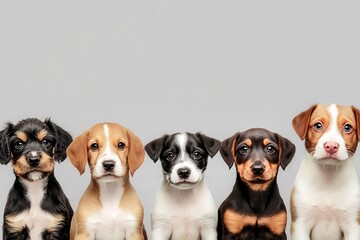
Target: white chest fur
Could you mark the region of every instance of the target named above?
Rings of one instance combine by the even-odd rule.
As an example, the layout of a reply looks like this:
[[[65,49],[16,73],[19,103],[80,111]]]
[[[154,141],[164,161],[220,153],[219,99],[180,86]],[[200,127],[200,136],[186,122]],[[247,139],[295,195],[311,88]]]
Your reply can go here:
[[[41,203],[43,199],[44,195],[44,184],[46,184],[46,180],[42,180],[34,182],[23,180],[22,182],[27,189],[27,197],[31,204],[31,208],[15,216],[8,218],[12,227],[20,229],[27,227],[29,230],[30,239],[41,239],[41,233],[46,230],[50,231],[54,231],[58,226],[59,221],[63,220],[63,217],[60,215],[54,215],[47,212],[41,209]]]
[[[91,235],[90,239],[105,240],[109,240],[128,239],[131,234],[137,223],[135,217],[131,214],[127,213],[125,210],[120,208],[120,204],[124,191],[124,183],[121,179],[114,182],[99,183],[100,193],[100,200],[102,205],[99,211],[90,216],[87,221],[88,228]]]
[[[216,238],[217,209],[212,197],[204,182],[202,182],[192,189],[186,190],[179,190],[168,186],[164,182],[157,196],[151,216],[152,228],[152,239],[162,240],[164,239],[168,240],[171,236],[171,240],[182,240],[180,239],[195,240],[201,239],[212,240]]]
[[[303,161],[299,171],[298,176],[295,181],[295,187],[293,199],[297,214],[298,219],[297,223],[304,223],[309,232],[312,234],[312,239],[340,239],[341,234],[359,234],[359,229],[358,221],[360,206],[360,190],[356,173],[353,164],[353,159],[350,158],[338,166],[323,166],[315,163],[308,153]],[[354,239],[358,239],[356,236]]]

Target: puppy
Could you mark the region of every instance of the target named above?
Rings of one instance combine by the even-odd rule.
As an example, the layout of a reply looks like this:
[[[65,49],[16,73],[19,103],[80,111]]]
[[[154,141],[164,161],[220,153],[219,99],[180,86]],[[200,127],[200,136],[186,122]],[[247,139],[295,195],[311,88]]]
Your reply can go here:
[[[287,239],[285,231],[287,219],[286,209],[283,201],[279,193],[278,185],[276,180],[279,166],[285,169],[292,159],[295,152],[295,147],[293,143],[278,134],[269,131],[265,129],[257,128],[238,133],[222,142],[220,153],[230,169],[235,162],[237,173],[236,181],[232,191],[228,197],[221,205],[219,209],[218,234],[218,240],[232,239],[251,240],[268,240]]]
[[[54,171],[55,161],[60,162],[66,160],[66,149],[73,139],[67,132],[48,119],[43,122],[34,118],[30,118],[21,121],[17,124],[8,123],[6,128],[0,132],[0,142],[1,146],[0,155],[0,162],[5,165],[11,160],[16,178],[14,184],[9,193],[4,212],[3,237],[4,240],[16,239],[20,240],[27,239],[37,240],[42,239],[69,239],[70,222],[73,214],[73,211],[68,200],[54,175]]]
[[[291,196],[291,209],[292,221],[291,234],[293,240],[337,240],[341,239],[352,240],[360,240],[360,223],[360,193],[357,175],[354,168],[354,156],[360,136],[360,112],[356,107],[332,105],[315,105],[295,117],[292,123],[296,132],[305,143],[306,152],[296,177]]]
[[[219,149],[221,144],[218,140],[208,137],[200,133],[193,134],[189,133],[177,133],[170,135],[166,135],[147,144],[145,149],[150,158],[155,162],[160,158],[164,176],[161,188],[157,195],[154,207],[151,214],[152,234],[152,239],[157,240],[196,240],[200,239],[207,240],[215,240],[217,235],[216,232],[217,216],[215,203],[204,181],[204,172],[207,166],[207,160],[208,156],[213,157]]]
[[[147,238],[143,226],[143,207],[136,193],[129,180],[129,171],[132,176],[144,161],[144,150],[140,139],[129,130],[118,124],[114,123],[101,123],[94,126],[76,138],[66,151],[73,165],[74,165],[82,175],[88,162],[91,172],[91,181],[80,201],[71,224],[71,228],[70,239],[82,240],[85,239],[108,240],[114,239],[123,239],[142,240]]]

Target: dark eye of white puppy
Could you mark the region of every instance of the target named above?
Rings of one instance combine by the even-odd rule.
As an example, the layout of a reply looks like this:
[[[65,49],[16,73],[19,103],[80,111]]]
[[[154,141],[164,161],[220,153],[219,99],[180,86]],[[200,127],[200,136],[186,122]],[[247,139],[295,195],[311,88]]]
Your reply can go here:
[[[125,144],[123,142],[119,142],[118,144],[118,148],[121,150],[123,150],[125,148]]]
[[[51,146],[52,144],[50,140],[46,139],[43,139],[42,141],[42,145],[46,148],[52,147]]]
[[[316,122],[318,123],[315,123],[313,127],[315,131],[321,131],[323,128],[323,126],[321,122]]]
[[[98,144],[96,143],[94,143],[90,145],[90,148],[94,151],[98,150]]]
[[[24,148],[24,143],[20,140],[16,140],[14,144],[14,148],[17,150],[22,150],[23,146]]]
[[[250,148],[246,145],[244,145],[240,147],[239,150],[239,151],[241,154],[245,154],[249,152],[250,150]]]
[[[351,133],[353,129],[353,127],[349,124],[345,124],[343,128],[344,132],[347,133]]]
[[[193,154],[194,159],[197,160],[201,159],[203,156],[203,155],[200,151],[196,150],[195,150]]]
[[[171,161],[175,159],[175,154],[173,152],[169,152],[165,155],[165,158],[167,161]]]

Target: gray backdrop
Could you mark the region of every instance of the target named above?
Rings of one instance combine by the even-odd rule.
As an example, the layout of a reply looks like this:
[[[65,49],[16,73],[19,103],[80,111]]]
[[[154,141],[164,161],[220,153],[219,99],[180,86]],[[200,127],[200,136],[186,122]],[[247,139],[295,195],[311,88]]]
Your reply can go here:
[[[181,131],[200,131],[221,141],[237,132],[253,127],[263,127],[281,134],[294,142],[298,148],[295,157],[286,170],[279,173],[278,181],[282,196],[288,207],[291,188],[304,152],[303,144],[290,126],[293,117],[315,103],[334,103],[359,106],[360,24],[360,6],[359,2],[319,1],[302,1],[297,3],[286,1],[147,1],[140,0],[122,1],[10,1],[1,0],[0,5],[0,96],[1,105],[0,122],[1,130],[7,121],[17,122],[26,117],[50,118],[75,137],[96,123],[105,121],[118,122],[129,128],[146,143],[166,133]],[[150,210],[162,178],[159,162],[155,164],[146,156],[145,161],[132,180],[145,208],[145,226],[150,233]],[[209,163],[206,173],[206,181],[218,205],[229,195],[235,180],[235,169],[229,169],[218,153]],[[75,209],[82,194],[90,180],[89,170],[81,177],[67,159],[62,165],[56,164],[56,176]],[[7,194],[14,180],[11,164],[0,167],[0,214],[2,217]],[[357,161],[357,173],[360,168]]]

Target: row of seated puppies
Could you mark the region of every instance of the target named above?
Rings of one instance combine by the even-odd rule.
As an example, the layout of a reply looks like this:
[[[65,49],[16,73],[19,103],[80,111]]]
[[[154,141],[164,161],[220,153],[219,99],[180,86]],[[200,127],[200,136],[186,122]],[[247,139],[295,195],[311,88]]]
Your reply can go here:
[[[160,160],[163,174],[162,186],[157,194],[151,216],[151,230],[150,239],[157,240],[274,239],[286,239],[287,212],[276,181],[279,168],[285,169],[293,158],[296,146],[283,136],[262,128],[254,128],[239,132],[222,141],[200,133],[189,133],[185,132],[170,134],[156,138],[144,146],[139,138],[130,130],[116,123],[99,123],[73,139],[69,133],[49,119],[44,121],[34,118],[20,120],[17,124],[9,123],[0,133],[0,160],[2,164],[12,163],[15,179],[4,210],[3,229],[3,239],[149,239],[144,226],[143,222],[144,214],[142,204],[129,180],[129,176],[134,174],[144,161],[145,151],[154,162]],[[306,152],[294,183],[291,196],[291,239],[299,240],[314,239],[360,239],[360,190],[354,164],[354,157],[360,136],[360,110],[353,106],[327,105],[316,104],[295,116],[292,122],[295,131],[305,143]],[[219,151],[228,167],[236,167],[237,175],[233,190],[218,209],[203,179],[208,157],[214,157]],[[55,162],[62,162],[68,157],[82,175],[88,165],[91,171],[91,180],[74,213],[66,196],[54,175]]]

